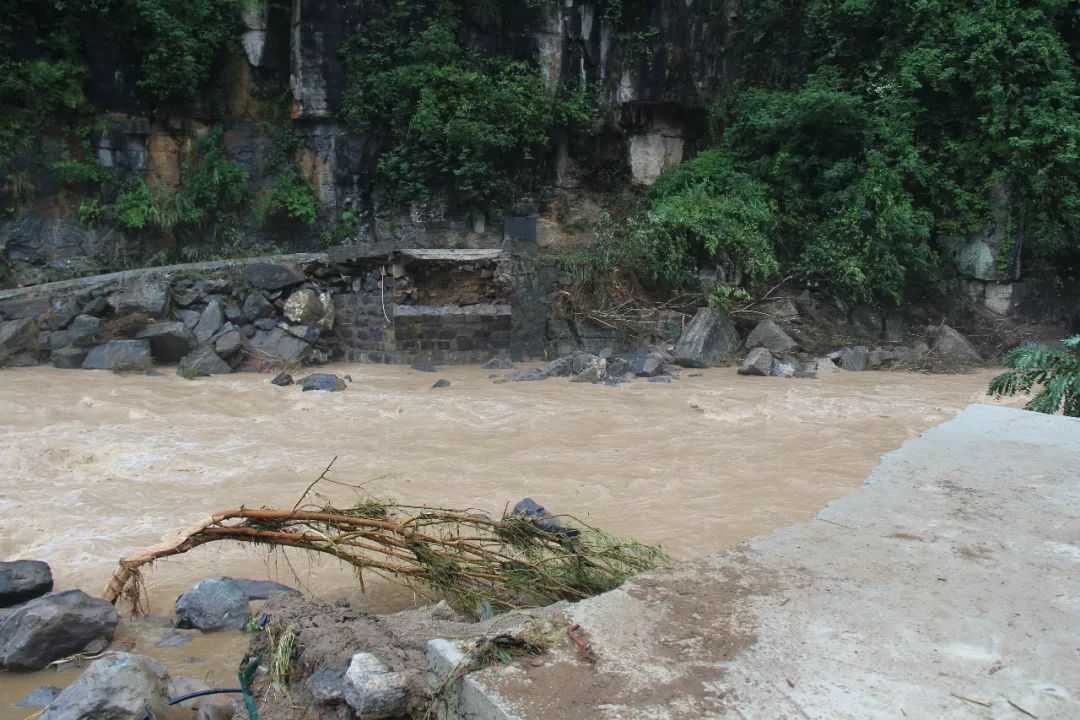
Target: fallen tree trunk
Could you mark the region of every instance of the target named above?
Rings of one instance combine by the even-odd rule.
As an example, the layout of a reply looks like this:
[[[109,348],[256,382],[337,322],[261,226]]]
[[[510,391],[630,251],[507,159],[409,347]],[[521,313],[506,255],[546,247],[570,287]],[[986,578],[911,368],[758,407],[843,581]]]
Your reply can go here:
[[[429,598],[444,597],[461,610],[475,611],[486,604],[495,610],[540,606],[561,600],[578,600],[613,588],[630,576],[668,561],[667,556],[658,548],[619,538],[574,521],[549,518],[539,522],[527,513],[507,513],[497,520],[476,512],[409,506],[373,500],[348,508],[239,509],[220,512],[184,530],[172,538],[122,558],[102,596],[114,604],[122,597],[128,597],[137,612],[142,591],[141,570],[155,560],[181,554],[209,542],[229,541],[262,544],[270,548],[296,548],[330,555],[355,567],[361,589],[365,570],[406,585]]]

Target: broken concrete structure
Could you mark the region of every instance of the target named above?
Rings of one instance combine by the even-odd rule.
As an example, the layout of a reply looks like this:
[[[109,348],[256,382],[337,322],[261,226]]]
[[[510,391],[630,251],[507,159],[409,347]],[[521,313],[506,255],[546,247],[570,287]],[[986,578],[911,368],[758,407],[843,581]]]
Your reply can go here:
[[[593,665],[568,641],[541,662],[499,667],[471,674],[442,712],[444,717],[528,720],[561,717],[688,720],[705,718],[954,719],[1035,717],[1046,720],[1080,717],[1080,667],[1075,630],[1080,620],[1080,510],[1080,420],[975,404],[960,415],[885,456],[860,492],[829,504],[810,522],[757,538],[721,554],[639,576],[617,590],[561,609],[592,645]],[[433,640],[428,651],[436,683],[460,647]]]

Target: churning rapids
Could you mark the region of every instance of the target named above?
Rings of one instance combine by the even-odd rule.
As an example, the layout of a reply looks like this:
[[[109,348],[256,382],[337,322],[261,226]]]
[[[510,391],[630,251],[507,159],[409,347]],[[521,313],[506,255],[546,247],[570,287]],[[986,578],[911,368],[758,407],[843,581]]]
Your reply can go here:
[[[332,479],[363,484],[366,493],[414,504],[480,508],[497,513],[525,495],[600,527],[665,547],[676,559],[708,554],[776,528],[809,519],[825,502],[857,489],[883,454],[973,402],[984,402],[990,372],[948,376],[882,372],[838,373],[814,381],[737,377],[734,368],[707,370],[672,384],[589,385],[559,380],[495,384],[479,368],[448,368],[435,375],[397,366],[341,365],[328,369],[355,379],[346,392],[329,394],[274,387],[265,375],[243,374],[195,380],[32,368],[0,371],[0,559],[37,558],[51,563],[58,589],[77,587],[98,595],[120,557],[218,510],[247,506],[290,506],[335,456]],[[350,570],[302,554],[272,555],[219,543],[155,565],[146,576],[153,611],[168,616],[174,597],[198,580],[213,575],[277,579],[321,598],[349,597],[376,612],[400,609],[414,602],[412,595],[369,580],[362,599]],[[156,656],[174,673],[229,683],[246,642],[239,633],[166,651],[153,648],[160,629],[121,625],[117,645]],[[0,675],[0,719],[22,719],[33,712],[12,706],[35,685],[69,683],[78,673],[45,672],[28,676]],[[316,489],[341,505],[357,497],[344,487],[322,484]],[[452,381],[450,388],[430,389],[439,376]]]

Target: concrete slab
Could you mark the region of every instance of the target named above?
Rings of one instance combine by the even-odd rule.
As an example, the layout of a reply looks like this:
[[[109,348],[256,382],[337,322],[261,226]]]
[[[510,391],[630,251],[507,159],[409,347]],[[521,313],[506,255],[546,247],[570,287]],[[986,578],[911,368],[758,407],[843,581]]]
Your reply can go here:
[[[1007,720],[1080,718],[1080,420],[1047,416],[1003,407],[976,405],[884,457],[861,492],[829,504],[812,522],[778,531],[718,555],[638,577],[617,590],[569,607],[568,622],[579,623],[596,656],[595,665],[586,662],[569,642],[553,652],[544,664],[489,669],[470,676],[503,715],[472,705],[476,717],[650,719],[746,718],[750,719],[989,718]]]

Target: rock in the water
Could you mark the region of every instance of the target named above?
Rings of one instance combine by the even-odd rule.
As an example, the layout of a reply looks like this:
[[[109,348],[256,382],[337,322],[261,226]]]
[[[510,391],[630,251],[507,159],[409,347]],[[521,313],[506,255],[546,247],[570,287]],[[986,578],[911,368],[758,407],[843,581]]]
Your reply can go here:
[[[0,607],[9,607],[41,596],[52,591],[53,581],[50,566],[46,562],[31,560],[21,560],[9,562],[0,562]]]
[[[220,335],[214,342],[214,349],[219,356],[228,357],[234,354],[241,348],[243,343],[241,333],[236,330],[230,330]]]
[[[787,357],[782,359],[773,357],[773,360],[770,375],[774,377],[788,378],[792,378],[796,377],[798,364],[793,358]]]
[[[162,648],[168,648],[185,646],[191,642],[192,638],[190,635],[182,633],[174,633],[165,637],[154,645],[155,647]]]
[[[537,381],[547,379],[548,375],[543,369],[536,368],[526,371],[512,371],[505,374],[496,380],[496,382],[509,382],[532,381]]]
[[[852,371],[865,371],[869,352],[865,346],[856,346],[852,348],[843,348],[839,354],[840,367],[845,370]]]
[[[127,653],[116,653],[94,661],[74,683],[62,691],[40,717],[40,720],[138,720],[148,713],[153,717],[163,717],[167,714],[168,691],[168,674],[154,659],[145,656]]]
[[[876,369],[907,365],[913,363],[916,359],[915,353],[911,349],[900,346],[893,348],[878,348],[869,352],[867,359],[866,368],[871,370]]]
[[[571,375],[574,371],[574,355],[569,355],[558,358],[547,363],[542,370],[545,377],[563,377]]]
[[[232,373],[232,369],[230,365],[219,357],[209,345],[202,345],[194,351],[180,360],[177,369],[177,375],[188,378],[201,376]]]
[[[770,319],[766,319],[759,323],[746,339],[746,348],[751,349],[758,347],[764,347],[776,354],[790,353],[798,349],[798,343],[787,334],[780,326]]]
[[[19,707],[29,708],[44,707],[52,703],[57,696],[62,692],[61,688],[55,686],[47,685],[36,688],[23,698],[17,705]]]
[[[243,273],[245,278],[250,285],[259,289],[273,291],[303,282],[306,278],[295,266],[288,264],[266,263],[256,263],[245,266]]]
[[[253,322],[256,320],[267,317],[273,314],[274,308],[272,304],[263,297],[261,293],[256,292],[252,292],[247,295],[242,306],[241,310],[244,317]]]
[[[941,325],[928,327],[928,336],[932,339],[931,350],[936,355],[938,360],[948,364],[961,365],[981,364],[984,360],[979,353],[963,335],[948,325]]]
[[[413,371],[430,372],[437,372],[436,366],[432,363],[430,359],[423,359],[413,363],[410,367]]]
[[[588,363],[572,380],[576,382],[598,383],[606,380],[608,376],[607,369],[608,364],[607,360],[597,357],[593,357]]]
[[[198,344],[194,333],[182,322],[163,322],[151,324],[143,328],[136,334],[136,338],[149,341],[152,356],[159,361],[169,363],[176,362],[196,348]]]
[[[294,380],[291,374],[284,372],[280,373],[271,380],[271,384],[282,387],[292,385]]]
[[[206,343],[217,333],[224,323],[224,316],[221,302],[215,299],[208,303],[193,331],[199,342]]]
[[[240,585],[232,578],[212,577],[199,582],[179,597],[175,605],[177,617],[177,626],[181,628],[193,628],[206,631],[229,629],[243,630],[251,616],[248,596]]]
[[[545,507],[537,503],[530,497],[526,497],[515,504],[512,513],[526,518],[539,529],[545,532],[566,535],[572,537],[580,534],[577,529],[566,527],[559,518],[550,513]]]
[[[380,720],[400,717],[406,714],[406,695],[405,690],[408,679],[407,673],[392,672],[377,656],[370,653],[356,653],[352,658],[348,669],[345,674],[345,700],[364,720]]]
[[[279,592],[294,596],[299,596],[302,594],[297,590],[278,582],[267,580],[259,580],[236,578],[225,578],[236,583],[246,595],[249,600],[263,600],[268,599],[271,593]]]
[[[451,386],[451,381],[444,379],[439,379],[433,384],[432,389],[446,388]]]
[[[730,361],[739,343],[739,338],[731,319],[727,314],[708,308],[700,308],[679,339],[674,351],[674,363],[684,367],[717,367]]]
[[[665,360],[664,356],[657,352],[649,352],[635,358],[631,367],[631,372],[637,377],[654,377],[661,374]]]
[[[496,369],[505,370],[514,369],[515,365],[509,358],[503,357],[493,357],[481,365],[481,369]]]
[[[130,286],[116,296],[116,310],[118,315],[140,312],[153,317],[162,317],[168,303],[169,293],[169,287],[166,281],[146,276],[139,278]]]
[[[302,325],[316,325],[324,314],[324,309],[317,293],[313,290],[305,288],[293,292],[286,301],[283,308],[283,312],[286,318],[294,323]]]
[[[308,376],[296,381],[303,391],[316,391],[337,392],[344,391],[347,386],[345,380],[336,375],[325,373],[317,373]]]
[[[80,652],[89,647],[101,647],[102,641],[107,645],[112,640],[117,622],[117,612],[110,603],[87,595],[79,589],[50,593],[30,601],[16,608],[0,622],[0,667],[10,671],[33,671],[43,669],[52,661]]]
[[[833,361],[833,360],[827,357],[821,357],[812,363],[813,367],[812,370],[816,375],[836,373],[840,370]]]
[[[761,347],[757,347],[750,351],[746,358],[738,370],[738,374],[742,375],[757,376],[767,376],[771,375],[773,366],[773,357],[771,352],[767,348]]]
[[[66,347],[53,351],[50,357],[52,365],[57,368],[66,369],[76,369],[81,368],[88,354],[86,349],[71,347]]]
[[[150,345],[147,340],[113,340],[105,344],[95,347],[89,351],[82,365],[83,369],[104,369],[118,371],[144,371],[150,368],[152,364]]]

